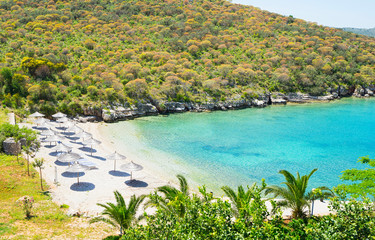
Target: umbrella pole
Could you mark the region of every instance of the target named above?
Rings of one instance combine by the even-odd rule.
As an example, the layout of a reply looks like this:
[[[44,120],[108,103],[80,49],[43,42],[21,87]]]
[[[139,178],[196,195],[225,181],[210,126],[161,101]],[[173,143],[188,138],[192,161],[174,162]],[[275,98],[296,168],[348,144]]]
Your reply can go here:
[[[114,160],[114,171],[116,171],[116,160]]]
[[[131,176],[130,181],[133,181],[132,176],[132,170],[131,172]]]
[[[77,176],[78,186],[79,184],[79,173],[77,171]]]
[[[91,146],[91,157],[92,155],[92,144]]]

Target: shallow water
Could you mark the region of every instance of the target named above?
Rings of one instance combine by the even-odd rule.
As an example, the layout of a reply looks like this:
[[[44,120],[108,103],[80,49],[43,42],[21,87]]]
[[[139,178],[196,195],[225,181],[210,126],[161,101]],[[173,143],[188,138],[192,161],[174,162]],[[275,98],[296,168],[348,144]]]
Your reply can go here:
[[[102,131],[114,141],[117,147],[121,148],[134,158],[143,159],[147,158],[151,163],[153,169],[172,179],[177,173],[182,173],[196,185],[207,185],[209,189],[217,190],[225,184],[234,187],[240,185],[249,185],[264,178],[268,184],[280,184],[284,178],[277,172],[283,168],[293,173],[297,171],[305,175],[315,168],[320,169],[312,176],[310,188],[323,185],[331,187],[341,183],[339,176],[342,170],[356,167],[361,168],[357,161],[358,157],[368,155],[375,158],[375,99],[346,99],[329,103],[279,106],[273,106],[262,109],[248,109],[224,112],[175,114],[167,116],[155,116],[107,125]]]

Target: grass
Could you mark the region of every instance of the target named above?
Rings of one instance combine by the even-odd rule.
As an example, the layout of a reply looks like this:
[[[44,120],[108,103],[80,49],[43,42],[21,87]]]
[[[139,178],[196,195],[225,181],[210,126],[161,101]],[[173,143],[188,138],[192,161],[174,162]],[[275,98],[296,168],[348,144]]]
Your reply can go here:
[[[6,110],[1,108],[0,111],[0,124],[2,124],[6,122],[8,122],[7,110],[6,112]]]
[[[39,178],[38,172],[33,169],[31,171],[31,176],[27,176],[25,160],[20,157],[20,163],[17,163],[16,157],[0,154],[0,167],[1,171],[0,176],[0,239],[102,239],[108,235],[112,235],[118,233],[113,229],[104,223],[89,224],[88,219],[84,218],[71,217],[66,215],[67,205],[62,207],[54,203],[48,195],[40,191]],[[35,201],[32,211],[32,218],[26,219],[21,207],[14,203],[25,194],[33,197]],[[44,186],[49,189],[45,182]]]

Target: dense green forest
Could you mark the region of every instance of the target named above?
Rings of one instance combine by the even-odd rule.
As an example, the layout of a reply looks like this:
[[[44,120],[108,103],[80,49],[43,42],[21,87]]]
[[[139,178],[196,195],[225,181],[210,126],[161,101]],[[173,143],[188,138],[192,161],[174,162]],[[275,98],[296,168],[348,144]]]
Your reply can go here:
[[[301,92],[316,95],[324,95],[328,88],[366,86],[374,83],[375,54],[375,39],[368,37],[360,36],[337,29],[325,27],[297,19],[267,12],[254,7],[235,4],[222,0],[198,0],[194,1],[174,0],[161,1],[151,0],[144,1],[136,0],[129,1],[107,0],[65,1],[27,0],[21,1],[0,0],[0,83],[2,104],[15,108],[28,108],[49,113],[58,110],[72,114],[81,113],[83,108],[90,106],[107,107],[113,104],[127,106],[142,103],[162,104],[169,101],[198,103],[224,101],[234,99],[254,99],[267,92]]]

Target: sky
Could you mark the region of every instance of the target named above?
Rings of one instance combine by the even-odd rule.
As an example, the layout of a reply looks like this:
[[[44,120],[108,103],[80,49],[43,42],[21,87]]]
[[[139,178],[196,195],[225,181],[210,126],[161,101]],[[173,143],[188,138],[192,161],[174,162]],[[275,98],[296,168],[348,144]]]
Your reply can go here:
[[[264,10],[277,13],[288,16],[291,15],[296,18],[299,18],[311,22],[315,22],[321,25],[340,28],[344,27],[367,28],[375,28],[375,0],[232,0],[232,3],[237,3],[254,6]]]

